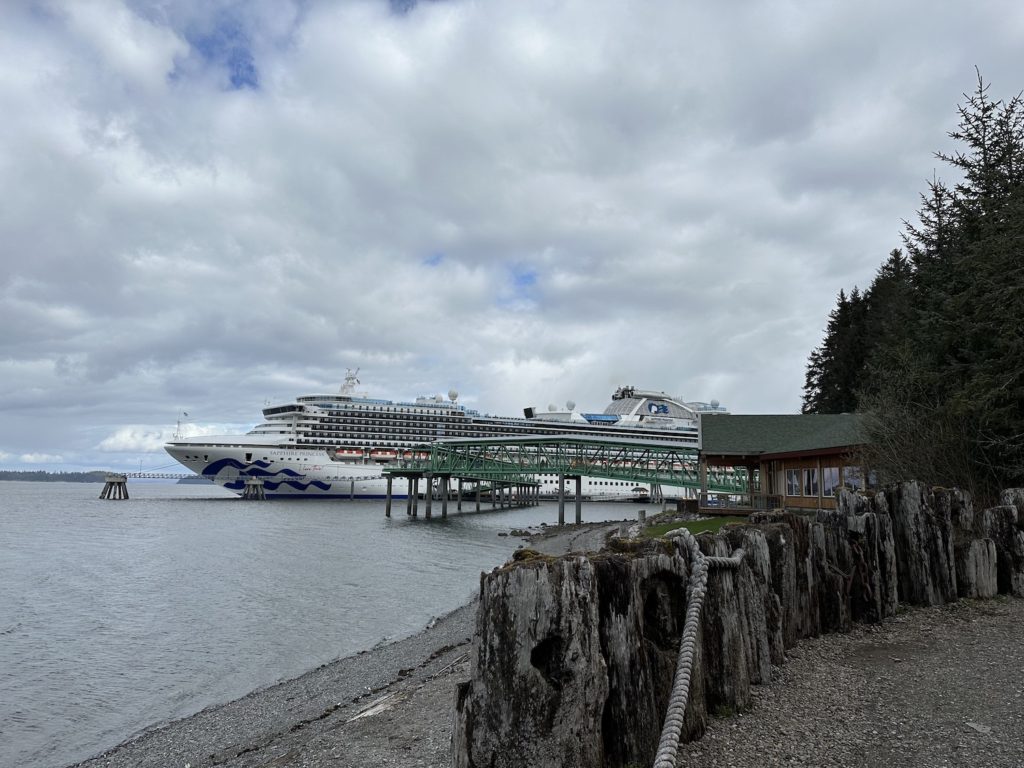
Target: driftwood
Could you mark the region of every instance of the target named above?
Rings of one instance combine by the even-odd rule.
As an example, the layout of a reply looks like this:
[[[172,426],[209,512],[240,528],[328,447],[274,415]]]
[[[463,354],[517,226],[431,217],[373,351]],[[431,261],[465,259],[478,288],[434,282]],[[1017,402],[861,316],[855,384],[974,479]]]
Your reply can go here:
[[[649,765],[655,753],[671,686],[684,618],[690,568],[687,550],[668,540],[634,542],[613,540],[613,547],[595,555],[549,558],[527,552],[515,563],[482,576],[476,633],[471,654],[471,680],[458,689],[452,744],[454,764],[462,768],[612,766]],[[703,554],[726,556],[742,546],[745,560],[736,571],[716,570],[710,574],[683,737],[686,741],[702,735],[709,714],[725,714],[749,707],[751,686],[767,681],[773,664],[783,663],[785,651],[803,638],[849,629],[853,622],[877,622],[894,613],[898,603],[928,605],[1001,593],[1024,597],[1024,489],[1005,492],[1002,506],[975,513],[969,498],[961,492],[904,483],[867,498],[843,491],[836,511],[819,512],[816,519],[780,512],[754,515],[749,524],[698,537]]]

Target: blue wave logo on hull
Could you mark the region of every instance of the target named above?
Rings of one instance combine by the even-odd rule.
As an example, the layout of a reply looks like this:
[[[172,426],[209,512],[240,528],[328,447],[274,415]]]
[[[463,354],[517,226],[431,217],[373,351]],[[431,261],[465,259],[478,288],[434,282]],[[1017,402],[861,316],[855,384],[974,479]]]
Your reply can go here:
[[[265,490],[273,492],[278,490],[283,486],[287,486],[293,488],[294,490],[304,492],[313,487],[317,488],[325,492],[330,490],[331,484],[320,481],[301,482],[296,480],[281,480],[276,482],[268,480],[263,481]],[[243,489],[245,484],[244,480],[238,479],[224,484],[224,487],[232,490],[239,491]]]
[[[299,480],[305,476],[291,469],[287,468],[272,472],[268,471],[269,462],[255,461],[247,465],[233,458],[226,458],[214,462],[208,465],[201,474],[208,477],[215,476],[227,468],[233,468],[238,470],[239,474],[237,478],[223,485],[228,489],[238,491],[244,489],[244,481],[245,477],[263,478],[265,490],[277,491],[283,484],[297,491],[304,492],[314,487],[326,492],[331,489],[331,484],[316,480],[305,482]],[[283,474],[284,478],[271,480]]]

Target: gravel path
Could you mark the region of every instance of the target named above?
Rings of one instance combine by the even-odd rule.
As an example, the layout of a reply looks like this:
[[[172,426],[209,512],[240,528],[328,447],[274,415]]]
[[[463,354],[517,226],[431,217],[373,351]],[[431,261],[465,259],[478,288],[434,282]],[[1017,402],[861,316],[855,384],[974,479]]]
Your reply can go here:
[[[831,635],[808,641],[791,650],[787,663],[776,669],[772,685],[755,688],[753,709],[733,717],[713,719],[703,739],[680,748],[679,766],[892,766],[960,766],[1006,768],[1024,766],[1024,599],[1001,598],[988,601],[962,601],[948,606],[907,611],[879,625],[861,625],[848,635]]]
[[[703,740],[681,747],[678,765],[740,768],[770,766],[919,766],[1024,767],[1024,601],[1004,598],[985,602],[962,601],[947,607],[907,611],[879,625],[860,626],[848,635],[832,635],[805,642],[791,650],[787,664],[776,670],[772,684],[755,688],[753,709],[732,717],[713,719]],[[305,675],[146,733],[102,756],[80,764],[84,768],[145,766],[257,768],[416,766],[448,768],[454,689],[469,674],[468,653],[476,603],[453,612],[416,636],[329,664]],[[530,545],[552,554],[598,548],[611,527],[591,525],[543,537]]]

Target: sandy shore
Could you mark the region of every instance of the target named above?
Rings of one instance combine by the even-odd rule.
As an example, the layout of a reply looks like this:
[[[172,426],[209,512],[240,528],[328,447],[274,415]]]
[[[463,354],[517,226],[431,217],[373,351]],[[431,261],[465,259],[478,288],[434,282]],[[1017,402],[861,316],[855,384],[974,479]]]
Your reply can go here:
[[[297,678],[258,690],[236,701],[206,709],[190,717],[151,730],[99,756],[77,764],[82,768],[145,768],[227,766],[232,768],[283,766],[449,766],[451,723],[455,682],[468,679],[468,652],[475,619],[476,600],[441,618],[412,637],[324,665]],[[550,530],[532,539],[530,547],[552,554],[599,549],[608,533],[617,530],[619,524],[599,523]]]
[[[963,601],[943,607],[905,611],[880,625],[859,625],[850,634],[826,636],[804,642],[790,652],[786,665],[776,669],[771,685],[755,688],[753,709],[730,717],[713,719],[703,740],[681,747],[679,766],[921,766],[1024,767],[1024,599],[1001,598],[989,601]],[[328,664],[299,677],[146,733],[80,766],[157,766],[302,767],[451,766],[450,739],[455,685],[469,677],[468,653],[475,615],[475,602],[449,614],[415,636]],[[597,548],[614,525],[596,524],[541,537],[530,546],[552,554]]]

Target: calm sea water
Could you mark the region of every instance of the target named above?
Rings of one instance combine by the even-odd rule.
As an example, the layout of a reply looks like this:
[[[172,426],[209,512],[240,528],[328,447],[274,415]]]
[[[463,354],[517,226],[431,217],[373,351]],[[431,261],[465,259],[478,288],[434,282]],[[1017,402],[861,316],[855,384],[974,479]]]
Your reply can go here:
[[[129,482],[130,501],[100,501],[98,484],[1,482],[0,487],[0,767],[57,768],[99,753],[151,725],[185,716],[335,659],[417,632],[433,618],[464,604],[476,590],[479,573],[504,562],[521,541],[497,533],[558,519],[553,503],[524,510],[453,515],[446,520],[408,519],[399,503],[391,520],[384,518],[382,502],[318,501],[244,501],[217,487],[135,482]],[[622,519],[636,514],[631,504],[587,504],[584,520]]]

